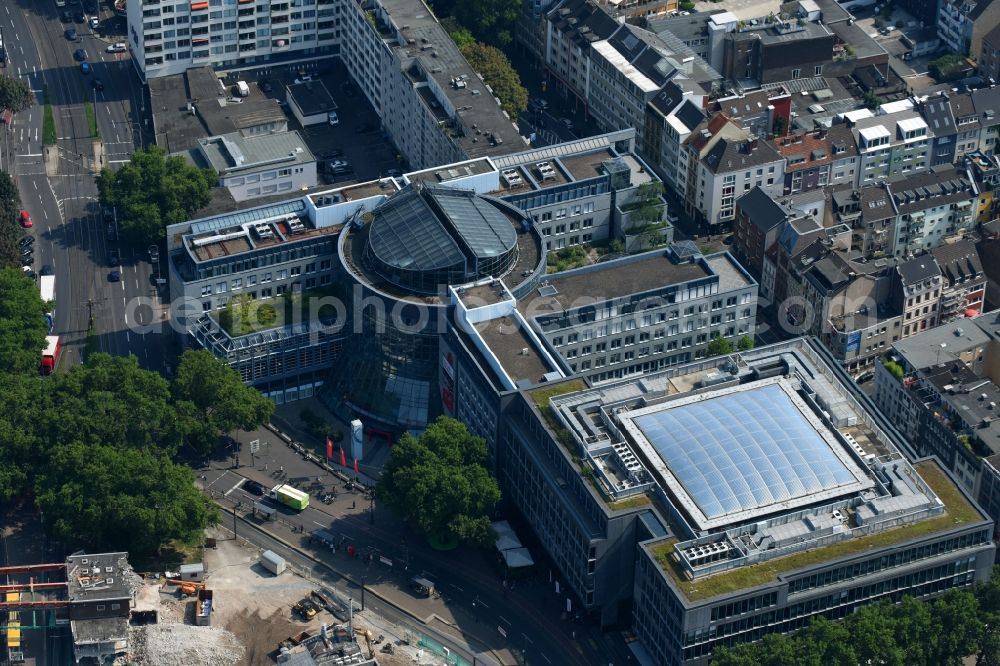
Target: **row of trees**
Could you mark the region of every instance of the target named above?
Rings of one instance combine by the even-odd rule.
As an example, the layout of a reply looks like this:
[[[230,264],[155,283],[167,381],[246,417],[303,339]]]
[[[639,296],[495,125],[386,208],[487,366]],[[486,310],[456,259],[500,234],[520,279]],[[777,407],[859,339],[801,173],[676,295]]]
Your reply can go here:
[[[52,535],[66,543],[92,548],[151,552],[170,540],[193,541],[216,515],[213,505],[195,488],[192,469],[178,462],[178,456],[206,455],[216,447],[220,435],[238,429],[253,429],[269,419],[274,405],[255,390],[242,385],[239,375],[203,350],[184,352],[172,381],[139,367],[136,357],[114,357],[99,353],[89,354],[84,365],[45,378],[38,376],[38,363],[45,339],[44,310],[35,283],[15,268],[0,270],[0,423],[0,500],[32,497]]]
[[[469,30],[474,37],[481,42],[502,48],[512,45],[514,31],[521,5],[521,0],[432,0],[431,5],[437,17],[449,17],[461,26]]]
[[[713,654],[712,666],[855,666],[859,664],[879,664],[885,666],[959,666],[967,656],[974,656],[977,666],[997,666],[1000,662],[1000,569],[995,569],[991,582],[975,589],[952,590],[928,603],[905,596],[899,604],[883,603],[862,608],[842,621],[834,622],[818,616],[808,628],[792,635],[772,634],[759,643],[743,644],[731,649],[721,648]]]
[[[527,91],[521,83],[520,78],[506,55],[499,48],[474,41],[465,30],[458,32],[456,40],[462,53],[475,71],[481,74],[496,96],[500,100],[501,106],[512,118],[517,118],[518,114],[527,109],[528,97]]]
[[[116,208],[119,227],[123,236],[136,245],[142,247],[160,242],[168,225],[191,219],[197,211],[211,202],[211,188],[217,184],[218,178],[214,170],[197,168],[178,156],[168,156],[162,148],[155,146],[148,149],[135,151],[128,163],[116,171],[105,168],[96,178],[101,206]]]
[[[0,267],[15,267],[19,265],[19,255],[17,241],[21,233],[18,219],[20,208],[20,199],[15,183],[8,173],[0,171]]]

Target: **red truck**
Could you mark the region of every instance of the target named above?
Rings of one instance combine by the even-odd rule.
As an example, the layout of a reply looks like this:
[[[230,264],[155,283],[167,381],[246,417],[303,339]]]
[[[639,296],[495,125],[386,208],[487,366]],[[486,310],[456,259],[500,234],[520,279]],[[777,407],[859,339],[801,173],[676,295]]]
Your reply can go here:
[[[59,336],[46,336],[46,347],[42,354],[41,360],[40,371],[42,375],[48,375],[54,372],[59,356],[61,350]]]

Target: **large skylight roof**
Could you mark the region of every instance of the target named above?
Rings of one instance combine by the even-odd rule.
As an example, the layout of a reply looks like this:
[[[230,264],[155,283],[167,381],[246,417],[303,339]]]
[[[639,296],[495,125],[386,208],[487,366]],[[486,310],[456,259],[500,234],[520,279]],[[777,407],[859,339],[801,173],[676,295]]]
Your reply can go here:
[[[718,397],[643,409],[626,417],[626,425],[649,455],[658,457],[663,463],[659,470],[694,520],[704,529],[739,521],[849,493],[872,484],[830,432],[823,433],[817,428],[825,428],[817,418],[808,418],[782,385],[774,384],[747,390],[735,390]]]

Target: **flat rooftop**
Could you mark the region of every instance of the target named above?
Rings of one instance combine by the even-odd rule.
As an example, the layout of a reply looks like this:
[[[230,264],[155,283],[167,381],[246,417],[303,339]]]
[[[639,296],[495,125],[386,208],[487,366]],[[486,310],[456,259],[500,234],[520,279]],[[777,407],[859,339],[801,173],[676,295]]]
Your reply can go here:
[[[219,174],[225,176],[266,169],[273,169],[280,165],[298,165],[316,160],[298,131],[243,136],[240,132],[203,138],[198,141],[198,148],[187,152],[197,166],[209,166]]]
[[[839,442],[782,379],[762,385],[741,386],[704,395],[698,394],[632,412],[622,418],[625,428],[665,480],[672,493],[694,519],[697,528],[706,530],[825,500],[871,487],[875,483],[862,471]]]
[[[67,586],[68,595],[71,603],[95,601],[110,599],[130,599],[137,576],[128,563],[128,554],[123,552],[79,555],[72,555],[66,558]]]
[[[250,86],[250,94],[239,102],[232,102],[233,92],[225,87],[215,72],[208,67],[190,69],[181,74],[150,79],[148,83],[156,143],[170,153],[180,153],[197,147],[198,140],[207,136],[217,136],[255,127],[266,127],[274,131],[287,130],[287,116],[275,100],[267,97],[255,86]],[[196,109],[196,113],[189,112],[189,103]]]
[[[401,63],[417,62],[426,77],[433,78],[438,88],[448,99],[465,131],[453,138],[469,158],[508,153],[526,144],[510,119],[506,116],[453,41],[424,3],[417,0],[380,0],[382,6],[407,43],[397,44],[394,39],[389,43]],[[438,111],[423,97],[431,110],[437,115]],[[456,79],[465,84],[459,87],[453,84]],[[491,134],[500,142],[488,140]],[[487,136],[477,135],[477,131]]]
[[[323,82],[318,80],[286,85],[287,94],[295,103],[304,116],[311,116],[337,110],[337,105]]]
[[[502,317],[476,325],[476,329],[490,350],[494,353],[503,369],[514,383],[527,382],[533,385],[542,382],[545,375],[553,370],[539,354],[538,350],[516,320],[510,317]]]
[[[697,261],[676,263],[664,252],[659,251],[546,276],[540,289],[520,300],[518,306],[522,313],[530,312],[535,314],[561,311],[597,301],[619,298],[711,276],[706,264]]]
[[[433,185],[446,184],[450,181],[471,176],[479,175],[495,171],[494,167],[486,157],[454,164],[439,166],[405,174],[409,181]]]

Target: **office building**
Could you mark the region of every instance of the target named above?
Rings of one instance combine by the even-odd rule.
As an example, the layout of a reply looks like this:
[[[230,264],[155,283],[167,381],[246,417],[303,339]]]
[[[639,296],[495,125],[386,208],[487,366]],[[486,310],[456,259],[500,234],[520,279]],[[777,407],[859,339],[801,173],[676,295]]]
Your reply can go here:
[[[555,380],[506,392],[499,400],[498,434],[491,446],[504,495],[516,518],[532,528],[557,568],[565,601],[608,626],[631,619],[637,647],[652,664],[707,664],[714,649],[806,626],[814,616],[842,618],[859,606],[908,594],[921,598],[987,579],[993,563],[992,522],[932,459],[912,466],[901,453],[901,436],[814,341],[803,339],[697,362],[591,388],[578,379]],[[459,411],[492,384],[485,355],[453,353],[455,376],[478,379],[477,387],[456,395]]]

